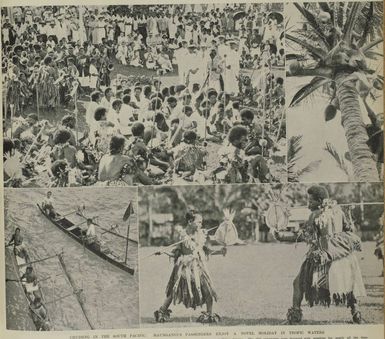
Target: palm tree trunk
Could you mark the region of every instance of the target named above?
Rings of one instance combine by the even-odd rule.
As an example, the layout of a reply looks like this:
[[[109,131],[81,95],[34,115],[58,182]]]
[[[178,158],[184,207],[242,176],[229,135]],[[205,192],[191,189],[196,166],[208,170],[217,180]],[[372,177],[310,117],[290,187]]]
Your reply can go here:
[[[344,81],[349,74],[341,73],[336,76],[337,93],[337,97],[339,101],[341,111],[342,123],[344,129],[353,167],[354,177],[355,181],[363,181],[367,182],[378,181],[379,179],[378,173],[376,167],[376,161],[367,144],[368,138],[367,132],[361,116],[358,93],[352,81]]]

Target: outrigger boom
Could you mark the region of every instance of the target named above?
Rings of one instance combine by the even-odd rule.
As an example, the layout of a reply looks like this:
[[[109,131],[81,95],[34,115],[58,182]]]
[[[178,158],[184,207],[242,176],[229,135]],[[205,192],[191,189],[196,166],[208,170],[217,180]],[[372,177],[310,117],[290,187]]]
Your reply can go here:
[[[51,259],[60,255],[62,253],[58,253],[60,254],[57,254],[50,256],[40,259],[24,263],[20,264],[18,264],[18,266],[19,268],[24,266],[28,266],[35,263],[41,262],[46,260]]]
[[[63,258],[63,254],[58,257],[59,258],[59,262],[61,266],[63,271],[67,278],[69,283],[70,284],[73,291],[73,293],[69,295],[75,295],[78,301],[84,315],[87,321],[87,322],[91,329],[95,329],[89,317],[83,301],[80,295],[81,294],[83,290],[76,287],[75,283],[68,271]]]
[[[137,244],[139,243],[135,240],[112,231],[103,227],[102,226],[95,222],[93,222],[93,224],[101,229],[106,233],[109,233],[113,235],[129,241],[133,243]],[[83,214],[80,209],[75,213],[79,216],[85,219],[88,219],[88,217]]]

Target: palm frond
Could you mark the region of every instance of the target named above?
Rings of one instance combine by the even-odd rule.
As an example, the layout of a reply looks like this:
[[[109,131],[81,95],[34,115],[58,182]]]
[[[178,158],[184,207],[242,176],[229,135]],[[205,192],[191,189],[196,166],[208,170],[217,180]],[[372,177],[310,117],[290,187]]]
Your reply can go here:
[[[309,53],[313,56],[319,59],[323,59],[327,56],[327,52],[310,44],[303,40],[293,36],[291,34],[287,34],[285,35],[286,39],[290,40],[295,43],[306,49],[308,53]]]
[[[330,44],[327,37],[326,37],[318,23],[314,15],[307,9],[303,6],[302,6],[298,3],[294,3],[294,5],[300,13],[304,16],[307,21],[308,24],[312,27],[314,31],[317,35],[320,38],[327,48],[330,48]]]
[[[301,140],[302,142],[302,135],[298,135],[296,136],[292,136],[288,141],[288,158],[287,156],[288,162],[287,166],[288,180],[290,182],[299,182],[298,178],[302,175],[306,173],[310,173],[319,166],[320,161],[313,161],[303,168],[297,170],[297,161],[302,158],[299,154],[302,149]]]
[[[365,57],[366,57],[373,60],[378,60],[379,58],[383,58],[384,55],[381,53],[376,52],[372,51],[367,51],[364,53]]]
[[[383,42],[383,37],[382,37],[380,38],[379,38],[369,43],[362,47],[362,52],[366,55],[365,53],[371,49],[372,48]]]
[[[371,23],[373,19],[374,10],[374,6],[373,2],[370,2],[369,4],[369,8],[365,16],[365,21],[361,38],[358,44],[359,47],[363,46],[363,45],[366,41],[366,40],[371,28]]]
[[[307,84],[300,89],[294,96],[289,106],[290,107],[291,107],[299,103],[308,96],[316,90],[321,87],[333,81],[331,79],[317,76],[313,78],[309,84]]]
[[[297,162],[301,157],[296,154],[299,152],[297,149],[290,149],[290,146],[288,149],[288,156],[287,169],[288,181],[291,182],[298,182],[298,178],[296,170],[296,166]],[[302,148],[301,146],[300,149]]]
[[[299,159],[300,158],[298,154],[302,149],[301,143],[302,137],[302,135],[298,135],[296,136],[292,136],[288,141],[288,149],[287,153],[288,161],[289,163],[294,162],[294,161]]]
[[[301,169],[299,169],[296,173],[297,177],[299,177],[305,174],[309,173],[313,171],[318,167],[321,162],[321,160],[316,160],[311,162],[306,166]]]
[[[291,28],[288,28],[289,23],[290,19],[291,18],[287,18],[285,21],[285,32],[286,32]]]
[[[341,28],[343,27],[344,23],[344,15],[345,7],[346,3],[342,2],[338,3],[337,4],[338,8],[337,15],[337,25]]]
[[[348,168],[344,160],[339,154],[335,148],[331,143],[327,142],[325,147],[324,150],[325,150],[334,158],[337,163],[339,168],[345,172],[348,177],[349,175],[349,173]]]
[[[358,18],[361,13],[361,11],[365,5],[365,3],[358,2],[354,2],[351,6],[350,10],[349,15],[343,29],[343,40],[350,44],[351,40],[351,39],[354,28],[354,26]]]

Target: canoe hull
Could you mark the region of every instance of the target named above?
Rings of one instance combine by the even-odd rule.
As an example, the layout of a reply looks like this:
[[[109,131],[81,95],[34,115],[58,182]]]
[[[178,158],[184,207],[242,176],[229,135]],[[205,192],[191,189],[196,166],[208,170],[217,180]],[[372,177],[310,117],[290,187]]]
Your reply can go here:
[[[85,243],[81,231],[78,227],[70,231],[66,229],[74,225],[72,222],[65,218],[59,219],[55,219],[45,213],[41,206],[38,203],[37,205],[42,214],[58,228],[80,244],[90,251],[104,260],[132,275],[135,273],[135,270],[129,267],[123,263],[115,260],[106,254],[102,252],[92,245]],[[60,216],[59,214],[56,215]]]
[[[18,296],[17,303],[19,305],[24,309],[24,313],[28,310],[29,316],[28,320],[22,312],[20,312],[21,316],[21,324],[16,323],[16,326],[21,326],[25,327],[24,330],[31,330],[31,321],[34,326],[34,330],[43,331],[50,331],[51,329],[50,320],[48,316],[45,320],[41,319],[39,315],[32,307],[31,301],[28,298],[26,290],[21,281],[21,277],[25,272],[26,269],[30,262],[36,274],[36,268],[34,264],[30,261],[29,256],[26,260],[15,255],[13,251],[7,248],[6,257],[8,257],[9,263],[13,268],[13,272],[16,276],[17,279],[13,279],[12,283],[17,284],[20,289],[21,294]],[[38,283],[38,288],[33,294],[40,297],[43,305],[46,303],[45,297],[40,285]],[[8,323],[8,316],[7,318],[7,325]],[[8,295],[7,297],[7,303],[8,301]]]
[[[5,253],[6,273],[6,279],[12,279],[12,281],[6,281],[6,319],[7,329],[12,330],[20,330],[35,331],[36,327],[32,319],[29,309],[29,305],[26,299],[24,290],[21,283],[18,281],[20,276],[17,267],[16,260],[12,249],[7,248]]]

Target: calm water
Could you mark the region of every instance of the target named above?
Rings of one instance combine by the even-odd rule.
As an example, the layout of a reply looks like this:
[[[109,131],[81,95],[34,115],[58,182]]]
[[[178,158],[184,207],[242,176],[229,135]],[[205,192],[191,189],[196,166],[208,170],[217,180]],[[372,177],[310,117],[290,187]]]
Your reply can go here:
[[[16,228],[19,226],[24,237],[24,243],[33,261],[64,250],[64,260],[68,271],[78,287],[83,289],[85,300],[86,311],[94,327],[98,329],[111,328],[124,328],[137,326],[139,317],[138,284],[138,274],[133,276],[113,266],[87,250],[60,230],[40,213],[35,203],[43,201],[47,189],[5,189],[5,234],[7,242]],[[78,205],[85,205],[85,215],[93,217],[98,217],[97,222],[106,228],[118,224],[118,232],[123,235],[127,234],[128,221],[124,222],[122,218],[130,200],[132,201],[135,213],[130,218],[130,238],[138,240],[138,233],[136,216],[137,208],[137,199],[136,188],[64,188],[66,189],[51,189],[56,210],[63,215],[75,210]],[[71,296],[47,305],[55,330],[80,329],[86,329],[90,328],[75,296]],[[41,282],[46,299],[51,301],[71,293],[72,289],[63,273],[57,258],[54,258],[35,264],[39,279],[52,278]],[[122,256],[124,261],[125,245],[125,240],[108,234],[101,234],[101,230],[97,228],[98,235],[114,253]],[[128,260],[129,266],[135,268],[137,273],[137,245],[130,243],[128,249]],[[76,224],[85,220],[73,214],[66,217]]]

